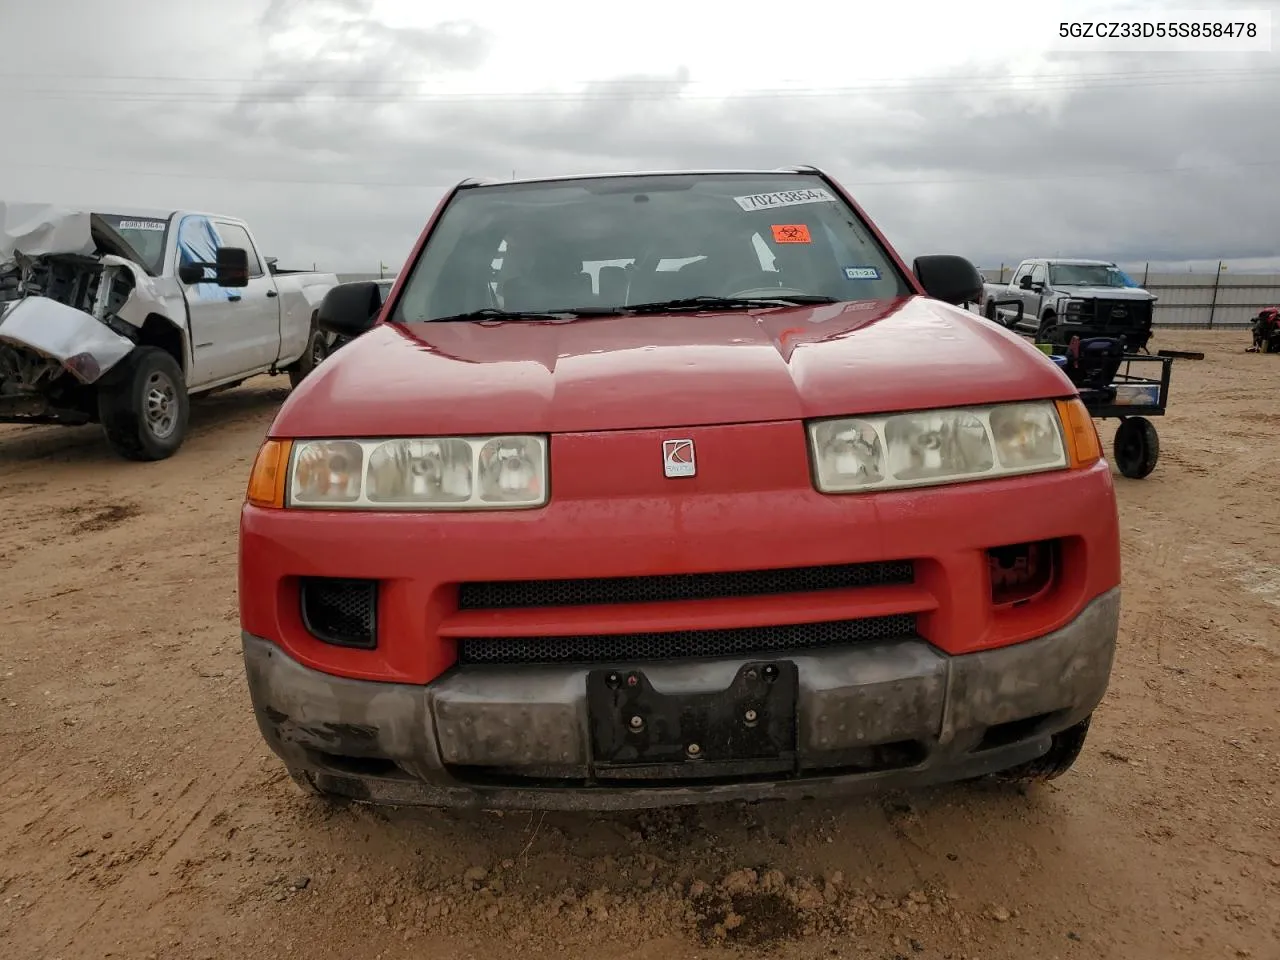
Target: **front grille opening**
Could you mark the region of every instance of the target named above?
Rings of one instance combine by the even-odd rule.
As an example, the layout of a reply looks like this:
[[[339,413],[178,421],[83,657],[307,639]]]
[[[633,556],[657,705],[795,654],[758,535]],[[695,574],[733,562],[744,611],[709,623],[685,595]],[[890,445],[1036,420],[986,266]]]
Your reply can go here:
[[[463,610],[478,610],[666,602],[773,595],[914,583],[914,565],[911,560],[901,561],[816,566],[752,571],[577,579],[470,582],[459,584],[458,606]]]
[[[1049,590],[1055,578],[1058,562],[1058,542],[1053,540],[1010,545],[988,549],[987,554],[992,604],[999,607],[1010,606],[1017,607],[1029,603]]]
[[[540,664],[569,663],[592,664],[752,655],[792,650],[801,651],[916,637],[916,615],[899,614],[881,617],[811,623],[709,630],[547,637],[489,637],[460,640],[458,662],[466,664]]]
[[[378,584],[376,580],[315,577],[302,577],[300,583],[300,597],[301,615],[305,628],[317,639],[333,645],[371,649],[376,648],[377,634],[377,610]]]

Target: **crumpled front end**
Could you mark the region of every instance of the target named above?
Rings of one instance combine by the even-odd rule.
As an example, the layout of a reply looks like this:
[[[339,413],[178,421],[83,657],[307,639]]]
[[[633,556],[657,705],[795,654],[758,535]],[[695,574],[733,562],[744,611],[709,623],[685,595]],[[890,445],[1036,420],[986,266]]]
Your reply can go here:
[[[27,422],[84,422],[95,417],[90,388],[128,356],[140,339],[147,318],[157,315],[178,326],[160,284],[130,258],[110,251],[130,252],[122,240],[95,222],[93,215],[54,211],[39,205],[0,204],[0,420]]]
[[[35,296],[9,304],[0,317],[0,343],[21,350],[30,351],[45,359],[54,361],[83,384],[92,384],[130,353],[135,344],[128,338],[116,333],[87,313],[43,296]],[[0,372],[6,369],[0,360]]]

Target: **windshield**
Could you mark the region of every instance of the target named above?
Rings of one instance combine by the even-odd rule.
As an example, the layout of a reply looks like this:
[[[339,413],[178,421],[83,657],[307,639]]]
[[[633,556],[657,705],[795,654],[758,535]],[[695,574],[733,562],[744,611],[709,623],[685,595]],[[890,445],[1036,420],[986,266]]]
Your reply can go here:
[[[164,250],[165,238],[169,236],[169,220],[156,220],[153,216],[130,216],[122,214],[99,214],[142,258],[142,264],[152,276],[159,275],[164,268]]]
[[[1050,267],[1052,285],[1059,286],[1125,287],[1130,285],[1126,277],[1118,268],[1108,265],[1055,264]]]
[[[464,188],[454,196],[412,268],[391,320],[407,322],[456,317],[483,310],[511,312],[604,312],[692,297],[815,297],[839,301],[903,297],[914,292],[865,224],[816,177],[804,175],[697,174],[616,177]]]
[[[142,264],[150,274],[157,275],[162,271],[168,224],[168,220],[115,214],[98,214],[104,221],[119,233],[142,258]]]

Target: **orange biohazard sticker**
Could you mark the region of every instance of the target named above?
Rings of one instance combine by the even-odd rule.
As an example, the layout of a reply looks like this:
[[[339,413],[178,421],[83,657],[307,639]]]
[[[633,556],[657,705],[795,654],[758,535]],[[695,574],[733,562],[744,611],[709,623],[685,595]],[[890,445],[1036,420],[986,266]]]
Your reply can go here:
[[[811,243],[811,238],[808,226],[804,224],[786,224],[780,225],[774,224],[771,228],[774,241],[778,243]]]

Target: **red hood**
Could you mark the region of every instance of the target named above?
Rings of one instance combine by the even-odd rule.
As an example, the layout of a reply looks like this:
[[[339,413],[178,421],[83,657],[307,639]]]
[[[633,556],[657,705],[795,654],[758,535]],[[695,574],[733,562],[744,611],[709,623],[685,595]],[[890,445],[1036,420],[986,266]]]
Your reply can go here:
[[[1066,396],[1076,390],[1056,366],[1020,337],[973,314],[922,296],[894,300],[697,315],[629,316],[551,322],[381,324],[328,359],[284,403],[270,432],[277,436],[375,436],[489,433],[554,433],[689,426],[781,420]]]

